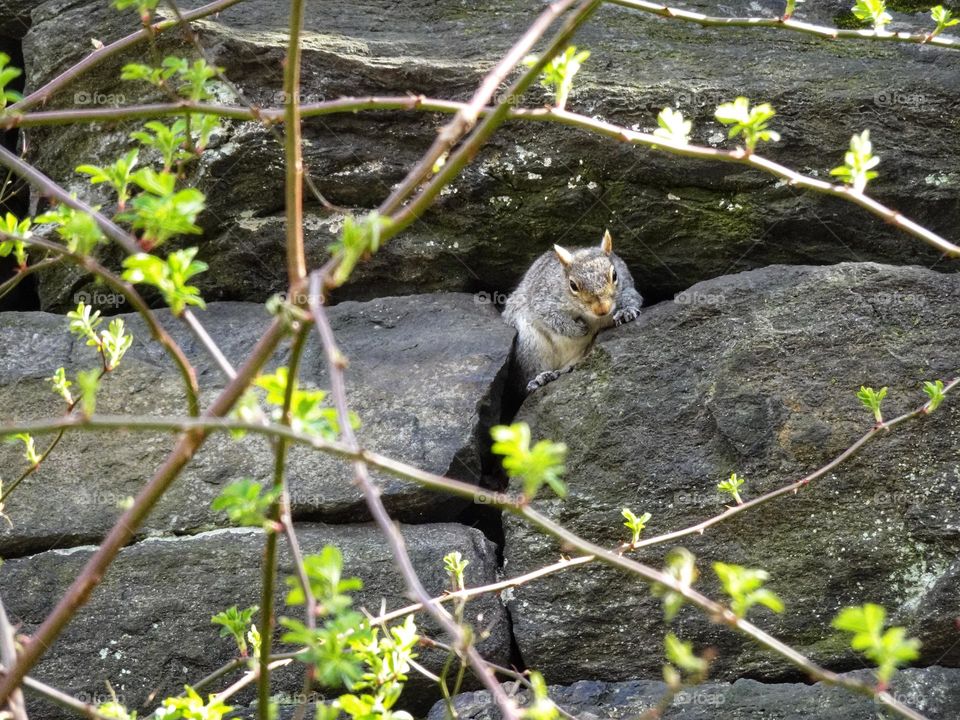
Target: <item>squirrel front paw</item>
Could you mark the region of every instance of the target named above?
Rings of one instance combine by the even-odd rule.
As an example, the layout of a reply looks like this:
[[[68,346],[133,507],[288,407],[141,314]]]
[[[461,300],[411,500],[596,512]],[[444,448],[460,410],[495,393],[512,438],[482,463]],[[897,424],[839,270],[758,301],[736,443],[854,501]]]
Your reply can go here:
[[[527,384],[526,389],[528,393],[532,392],[545,385],[557,379],[561,373],[557,371],[545,371],[540,373],[532,380]]]
[[[630,322],[636,319],[641,313],[640,307],[628,307],[617,311],[614,315],[614,325],[619,326]]]

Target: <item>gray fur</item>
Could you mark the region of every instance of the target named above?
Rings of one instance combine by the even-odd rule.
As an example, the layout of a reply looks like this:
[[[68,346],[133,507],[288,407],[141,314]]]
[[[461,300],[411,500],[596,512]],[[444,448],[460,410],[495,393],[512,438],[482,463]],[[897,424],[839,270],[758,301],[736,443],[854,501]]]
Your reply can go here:
[[[598,332],[602,329],[630,322],[639,316],[642,298],[625,263],[613,252],[607,254],[600,248],[583,248],[572,251],[573,262],[565,267],[553,250],[542,254],[532,265],[506,303],[503,318],[517,329],[516,361],[525,391],[530,392],[550,382],[571,369],[589,350]],[[599,316],[590,310],[592,305],[602,309],[604,303],[612,303],[607,314]],[[582,294],[576,296],[568,289],[571,278],[577,283]],[[611,265],[618,276],[616,286],[610,282]]]

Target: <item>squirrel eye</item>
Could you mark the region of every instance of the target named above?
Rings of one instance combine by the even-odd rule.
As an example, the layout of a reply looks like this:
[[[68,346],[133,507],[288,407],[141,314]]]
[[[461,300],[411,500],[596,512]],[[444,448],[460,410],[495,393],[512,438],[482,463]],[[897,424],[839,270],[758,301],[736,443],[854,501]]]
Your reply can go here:
[[[569,286],[572,292],[577,293],[579,292],[579,287],[576,281],[572,279],[570,279],[569,284]]]
[[[617,272],[615,268],[611,268],[611,282],[615,284],[618,282],[618,276]]]

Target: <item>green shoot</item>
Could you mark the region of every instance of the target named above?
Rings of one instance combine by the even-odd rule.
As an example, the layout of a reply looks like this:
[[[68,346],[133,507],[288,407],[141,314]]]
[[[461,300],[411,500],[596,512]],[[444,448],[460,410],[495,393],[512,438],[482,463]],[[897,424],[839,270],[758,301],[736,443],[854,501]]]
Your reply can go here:
[[[86,212],[78,211],[64,204],[58,204],[56,208],[35,218],[35,223],[55,223],[57,227],[57,233],[64,241],[69,251],[83,255],[89,255],[96,246],[106,241],[106,237],[93,217]],[[94,206],[94,210],[100,209]]]
[[[220,637],[233,637],[241,656],[245,659],[248,655],[246,635],[253,616],[258,610],[259,606],[251,606],[241,611],[236,605],[211,617],[211,623],[221,626]]]
[[[937,5],[930,9],[932,19],[936,25],[935,29],[928,35],[928,40],[934,38],[947,28],[960,24],[960,18],[954,17],[952,12],[946,9],[941,5]]]
[[[842,610],[833,621],[833,626],[840,630],[852,633],[851,646],[854,650],[861,651],[868,659],[877,664],[877,675],[882,687],[885,687],[898,667],[917,659],[919,655],[920,640],[906,637],[906,629],[899,627],[892,627],[883,632],[886,615],[885,609],[879,605],[868,603],[858,607],[849,607]]]
[[[74,398],[69,388],[73,383],[66,378],[65,369],[61,367],[55,371],[54,376],[47,378],[51,383],[53,388],[64,400],[70,406],[74,405]]]
[[[78,371],[76,377],[77,385],[80,391],[80,399],[82,412],[84,416],[88,418],[94,414],[96,406],[96,398],[99,387],[101,373],[95,369]]]
[[[871,22],[875,31],[879,32],[883,31],[884,26],[892,21],[892,17],[886,11],[886,5],[885,0],[856,0],[856,4],[852,10],[853,14],[860,20],[864,22]]]
[[[877,172],[873,170],[880,162],[880,158],[872,155],[872,143],[869,138],[869,130],[864,130],[861,134],[852,136],[849,151],[845,152],[844,165],[836,167],[830,170],[831,175],[841,178],[854,192],[861,193],[865,190],[867,183],[878,176]]]
[[[567,450],[565,444],[542,440],[530,447],[531,436],[529,426],[525,423],[516,423],[509,426],[496,426],[491,429],[493,440],[492,453],[503,456],[502,465],[512,478],[520,478],[523,483],[525,501],[532,500],[541,487],[546,484],[561,498],[566,496],[566,487],[561,479],[564,469],[564,461]]]
[[[860,391],[858,391],[857,396],[865,407],[872,411],[876,422],[879,426],[883,424],[883,419],[881,411],[881,404],[887,394],[887,387],[884,387],[877,391],[870,387],[861,386]]]
[[[132,283],[141,283],[153,286],[160,291],[174,315],[180,316],[188,304],[204,308],[205,304],[196,287],[186,284],[192,277],[207,270],[207,263],[193,260],[199,249],[195,247],[174,251],[165,260],[146,253],[141,253],[125,258],[123,262],[124,267],[123,278]]]
[[[524,720],[558,720],[559,712],[556,706],[549,697],[546,682],[541,673],[533,670],[530,674],[530,681],[533,694],[532,700],[520,712],[520,717]]]
[[[639,543],[641,533],[645,528],[647,523],[652,517],[649,512],[644,513],[639,518],[629,508],[623,508],[622,515],[625,519],[624,526],[628,528],[631,532],[631,539],[629,543],[629,547],[634,547]]]
[[[577,52],[576,46],[569,46],[562,52],[553,57],[544,67],[541,78],[541,85],[554,93],[556,109],[564,110],[573,83],[573,79],[582,65],[590,56],[590,51]],[[529,67],[536,65],[540,60],[534,56],[529,56],[522,61]]]
[[[722,493],[730,494],[738,505],[744,504],[739,492],[740,487],[744,484],[745,480],[734,472],[729,479],[721,482],[717,485],[717,489]]]
[[[369,213],[359,220],[349,215],[345,217],[339,240],[328,247],[331,252],[340,256],[340,261],[334,274],[333,282],[336,286],[340,286],[348,280],[356,265],[359,261],[378,251],[381,241],[381,232],[392,223],[390,217],[383,217],[374,211]]]
[[[108,183],[118,195],[118,208],[123,211],[130,196],[129,187],[133,169],[136,165],[140,149],[134,148],[111,165],[102,168],[91,164],[80,165],[76,168],[76,172],[89,175],[91,184]]]
[[[666,557],[666,562],[663,573],[672,578],[683,588],[690,589],[699,576],[699,572],[696,566],[696,557],[685,548],[679,547],[671,550]],[[681,593],[662,584],[654,584],[652,590],[653,595],[662,598],[665,622],[669,622],[673,620],[677,613],[686,601]]]
[[[0,110],[5,109],[8,103],[19,101],[22,97],[20,93],[14,90],[7,89],[7,85],[15,79],[22,75],[22,70],[8,65],[11,59],[7,54],[0,52]]]
[[[261,527],[268,524],[267,514],[280,495],[280,490],[272,486],[265,491],[260,484],[248,478],[244,478],[226,485],[220,493],[213,501],[211,506],[214,511],[224,511],[232,523],[239,526]]]
[[[469,561],[463,559],[462,555],[458,550],[447,554],[443,559],[445,568],[450,578],[454,591],[460,591],[465,588],[464,573]]]
[[[32,223],[31,218],[26,218],[22,221],[8,211],[0,223],[0,229],[8,235],[23,239],[0,240],[0,257],[8,257],[12,251],[20,269],[25,268],[27,264],[27,255],[24,240],[31,236],[30,228]]]
[[[41,455],[36,450],[34,438],[27,433],[17,433],[4,438],[9,442],[21,441],[24,445],[24,457],[32,467],[39,465],[42,459]]]
[[[943,380],[939,380],[933,381],[924,381],[923,391],[928,395],[929,399],[924,412],[929,413],[935,411],[945,397]]]
[[[655,129],[653,133],[656,137],[661,137],[675,144],[682,145],[688,144],[690,135],[692,128],[692,121],[686,120],[681,112],[669,107],[665,107],[659,113],[657,119],[659,128]]]
[[[731,126],[728,132],[728,137],[732,139],[742,134],[748,152],[752,154],[758,142],[776,142],[780,140],[780,134],[768,128],[768,121],[776,114],[771,105],[767,103],[760,104],[751,108],[748,98],[740,96],[732,102],[722,104],[717,107],[715,114],[716,119],[723,124]]]
[[[731,599],[731,609],[738,618],[744,618],[752,606],[758,604],[763,605],[776,613],[782,612],[784,608],[783,602],[774,592],[761,586],[769,577],[766,571],[758,569],[750,569],[735,565],[719,562],[715,562],[712,567],[720,580],[725,592]]]

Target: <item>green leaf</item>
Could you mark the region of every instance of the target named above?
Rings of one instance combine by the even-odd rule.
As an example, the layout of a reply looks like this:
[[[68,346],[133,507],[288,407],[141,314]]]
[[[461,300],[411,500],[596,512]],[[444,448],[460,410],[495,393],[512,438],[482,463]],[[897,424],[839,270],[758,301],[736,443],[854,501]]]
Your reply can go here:
[[[73,406],[74,400],[69,388],[73,383],[66,378],[64,367],[59,367],[55,372],[53,376],[47,379],[52,383],[54,389],[65,401],[69,405]]]
[[[883,423],[883,419],[881,411],[881,404],[887,394],[887,387],[884,387],[877,391],[870,387],[861,386],[860,390],[857,395],[863,405],[873,412],[876,421],[879,425]]]
[[[923,391],[928,395],[929,399],[927,406],[927,412],[932,412],[937,409],[945,397],[943,380],[939,380],[933,381],[924,381]]]
[[[624,526],[628,528],[631,532],[631,539],[629,543],[631,547],[637,545],[640,539],[640,535],[645,528],[647,523],[652,517],[648,511],[638,518],[629,508],[622,508],[622,515],[625,519]]]
[[[493,438],[492,453],[503,456],[502,465],[511,478],[519,478],[523,483],[525,500],[532,500],[545,483],[561,498],[566,496],[566,487],[561,478],[565,470],[564,462],[567,450],[566,445],[543,439],[530,448],[531,439],[529,426],[525,423],[516,423],[509,426],[495,426],[490,430]]]
[[[81,165],[76,168],[77,172],[89,175],[91,184],[108,183],[118,195],[118,206],[122,211],[129,197],[129,185],[132,175],[132,171],[138,161],[139,149],[134,148],[112,164],[102,168],[92,165]]]
[[[561,110],[565,108],[569,94],[572,88],[573,79],[582,65],[591,56],[589,51],[577,52],[576,46],[569,46],[563,51],[554,56],[543,68],[541,76],[541,85],[553,93],[555,98],[555,107]],[[539,59],[534,56],[529,56],[522,61],[529,67],[533,67],[539,63]]]
[[[42,458],[36,450],[34,438],[29,433],[17,433],[6,437],[5,440],[9,442],[14,442],[21,441],[24,445],[24,456],[31,466],[36,466],[41,462]]]
[[[195,188],[187,188],[179,191],[175,189],[176,178],[173,174],[165,171],[159,173],[151,168],[143,168],[132,175],[131,180],[145,190],[130,202],[131,211],[120,215],[119,218],[131,222],[134,228],[142,231],[142,240],[146,247],[153,247],[161,244],[173,237],[183,234],[198,234],[202,232],[195,222],[196,218],[205,206],[205,195]]]
[[[745,481],[734,472],[731,475],[729,479],[721,482],[717,485],[717,489],[722,493],[730,494],[738,505],[744,503],[738,491]]]
[[[701,676],[705,674],[708,668],[708,661],[695,655],[692,648],[692,643],[682,641],[672,632],[665,635],[665,654],[668,660],[683,671],[696,676]]]
[[[879,175],[872,169],[880,163],[880,158],[873,156],[872,151],[872,144],[869,138],[869,130],[864,130],[861,134],[851,136],[850,150],[845,155],[845,164],[829,170],[831,175],[840,178],[847,184],[851,185],[854,192],[861,193],[865,190],[867,183]]]
[[[241,656],[247,658],[248,651],[245,636],[252,623],[252,617],[259,610],[259,606],[251,606],[241,611],[236,605],[211,617],[211,623],[221,626],[220,637],[233,637]]]
[[[693,122],[685,119],[681,112],[669,107],[665,107],[658,115],[657,119],[659,128],[654,130],[654,135],[668,140],[676,144],[683,145],[688,144]]]
[[[131,138],[141,143],[144,147],[149,148],[159,153],[163,161],[164,170],[170,170],[177,161],[189,159],[194,156],[185,147],[187,139],[186,130],[186,122],[179,118],[169,127],[160,121],[150,121],[144,124],[146,131],[137,131],[130,134]]]
[[[852,10],[853,14],[859,19],[866,22],[872,22],[875,31],[882,31],[884,25],[888,24],[892,21],[892,17],[886,11],[886,5],[884,0],[856,0],[856,4]]]
[[[224,511],[232,523],[241,526],[263,526],[267,521],[267,514],[272,505],[276,502],[280,494],[280,488],[270,487],[265,492],[260,484],[247,477],[228,484],[212,502],[211,507],[214,511]]]
[[[127,350],[132,346],[133,336],[125,333],[123,319],[117,318],[110,322],[108,329],[100,332],[101,347],[106,357],[106,369],[110,371],[116,368]]]
[[[758,142],[776,142],[780,140],[780,135],[775,131],[769,129],[768,122],[776,114],[771,105],[766,103],[750,107],[750,102],[748,98],[740,96],[732,102],[722,104],[716,108],[715,115],[716,119],[725,125],[731,126],[728,132],[728,137],[732,139],[742,134],[747,151],[753,153]]]
[[[392,224],[391,218],[379,215],[376,211],[372,211],[359,220],[349,215],[345,216],[339,240],[328,248],[331,252],[340,256],[340,260],[333,279],[335,285],[339,286],[345,283],[352,273],[357,263],[362,259],[376,252],[380,246],[382,231]]]
[[[141,283],[153,286],[159,290],[175,316],[179,316],[188,305],[206,307],[196,287],[186,284],[192,277],[207,270],[207,264],[193,259],[198,252],[198,248],[192,247],[172,252],[165,261],[151,254],[141,253],[125,258],[122,265],[126,268],[122,278],[132,283]]]
[[[769,590],[760,586],[770,577],[764,570],[756,569],[750,569],[737,565],[715,562],[712,567],[720,580],[725,593],[731,598],[731,609],[738,618],[743,618],[753,605],[760,604],[777,613],[783,612],[784,606],[778,595]]]
[[[884,631],[886,612],[883,607],[872,603],[867,603],[861,606],[844,608],[833,620],[833,626],[837,629],[852,633],[851,646],[854,650],[861,651],[866,657],[878,665],[877,675],[883,685],[889,682],[897,667],[918,659],[920,643],[918,639],[906,638],[906,629],[899,627],[894,627]]]
[[[86,345],[100,348],[102,340],[96,333],[96,329],[102,321],[99,311],[93,311],[91,306],[88,306],[81,300],[75,310],[68,311],[66,315],[69,321],[69,332],[81,339],[86,339]]]
[[[20,93],[13,90],[6,89],[6,86],[15,79],[22,75],[22,70],[8,65],[11,59],[7,54],[0,52],[0,109],[6,108],[8,101],[16,102],[21,99]]]
[[[470,561],[463,559],[462,554],[458,551],[454,551],[444,556],[443,560],[445,569],[450,577],[455,591],[464,589],[464,572]]]
[[[690,588],[696,581],[699,576],[699,572],[696,567],[696,557],[685,548],[679,547],[671,550],[666,557],[666,562],[663,572],[668,576],[674,579],[681,587]],[[659,584],[654,584],[652,590],[653,596],[662,598],[665,621],[671,622],[686,601],[683,594],[665,585]]]
[[[54,223],[57,227],[57,233],[64,241],[69,251],[82,255],[90,255],[96,246],[106,241],[106,237],[93,217],[86,212],[78,211],[62,203],[54,209],[35,218],[35,223]],[[99,206],[92,209],[98,210]]]
[[[99,389],[100,376],[100,372],[95,369],[79,371],[76,376],[77,385],[80,391],[81,395],[80,399],[82,411],[85,417],[90,417],[95,413],[97,393]]]

